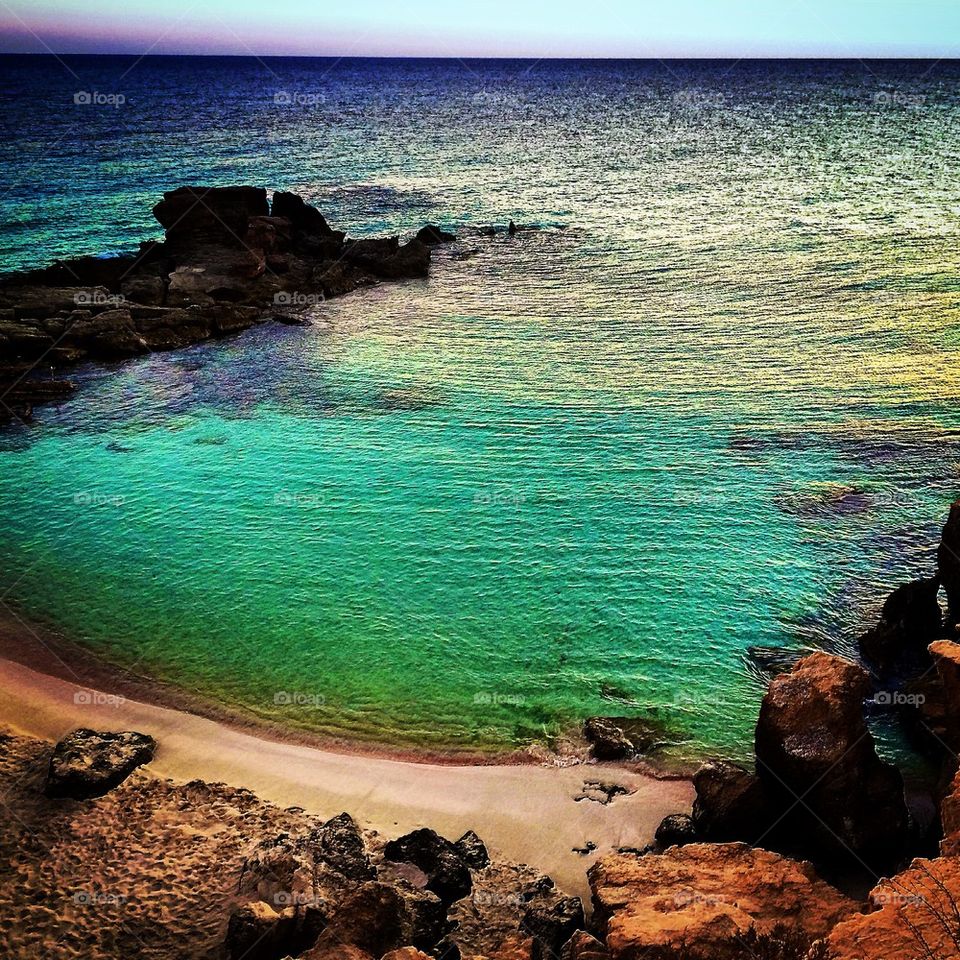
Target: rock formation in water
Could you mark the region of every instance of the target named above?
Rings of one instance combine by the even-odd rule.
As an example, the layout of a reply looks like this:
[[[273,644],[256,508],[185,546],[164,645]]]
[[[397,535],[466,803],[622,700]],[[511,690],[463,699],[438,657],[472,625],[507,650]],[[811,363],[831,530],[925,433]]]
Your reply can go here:
[[[245,187],[183,187],[165,194],[152,211],[166,233],[163,242],[144,242],[136,254],[108,258],[84,257],[0,278],[0,385],[5,395],[5,417],[28,417],[33,404],[62,398],[70,392],[70,382],[32,377],[35,368],[61,368],[86,359],[111,360],[180,347],[233,333],[379,281],[426,277],[431,263],[430,247],[419,238],[402,244],[398,238],[351,240],[330,228],[322,214],[293,193],[276,192],[271,209],[265,188]]]

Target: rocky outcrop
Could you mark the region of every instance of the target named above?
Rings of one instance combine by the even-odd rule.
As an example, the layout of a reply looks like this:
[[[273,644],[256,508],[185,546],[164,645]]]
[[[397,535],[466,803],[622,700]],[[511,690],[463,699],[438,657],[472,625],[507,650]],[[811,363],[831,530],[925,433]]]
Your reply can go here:
[[[152,737],[139,733],[128,731],[118,733],[102,732],[82,728],[74,731],[56,744],[49,765],[44,790],[46,796],[56,798],[88,799],[101,796],[120,784],[138,767],[153,760],[156,744]]]
[[[469,868],[460,849],[456,845],[429,829],[420,829],[387,843],[384,849],[384,856],[391,861],[412,864],[424,873],[427,879],[426,888],[437,895],[446,906],[470,893],[472,884]]]
[[[918,859],[905,871],[890,879],[883,879],[869,894],[866,913],[853,916],[836,926],[826,939],[826,955],[832,960],[956,960],[960,955],[960,857],[948,856],[932,860]]]
[[[861,655],[883,678],[898,673],[919,672],[929,665],[928,645],[941,636],[943,616],[938,601],[939,577],[919,579],[898,587],[885,601],[879,623],[858,639]]]
[[[489,855],[485,845],[478,835],[473,831],[468,831],[453,844],[465,864],[472,870],[479,870],[489,865],[490,861]]]
[[[432,224],[428,224],[421,229],[416,235],[417,239],[428,246],[451,242],[456,240],[457,236],[453,233],[447,232],[438,226]]]
[[[840,862],[863,862],[880,871],[896,865],[904,855],[909,824],[902,779],[898,770],[880,760],[863,716],[863,701],[873,689],[868,673],[857,664],[823,653],[815,653],[801,660],[792,671],[773,680],[762,703],[755,738],[757,769],[771,804],[781,814],[779,829],[781,835],[797,838],[806,856]]]
[[[604,944],[585,931],[577,931],[562,948],[560,954],[560,960],[609,960],[609,955]]]
[[[717,842],[741,841],[756,843],[767,837],[776,820],[777,815],[772,806],[763,783],[755,774],[729,761],[713,761],[701,766],[694,776],[695,798],[692,817],[697,834],[701,839]]]
[[[152,212],[165,230],[164,242],[144,242],[136,254],[108,258],[84,257],[0,279],[0,389],[18,383],[22,397],[12,414],[28,416],[34,403],[47,399],[52,389],[38,387],[31,393],[15,378],[7,379],[1,371],[26,365],[28,373],[41,357],[47,367],[61,367],[87,359],[121,359],[235,333],[271,319],[278,307],[285,311],[305,307],[379,281],[426,277],[430,268],[430,246],[416,238],[403,245],[397,237],[348,241],[342,232],[332,230],[320,212],[292,193],[276,192],[272,211],[264,188],[187,186],[165,193]]]
[[[948,748],[955,753],[960,747],[960,644],[946,639],[932,643],[929,650],[934,660],[942,691],[942,711],[940,737]]]
[[[812,941],[824,936],[836,923],[857,911],[857,905],[816,876],[811,865],[742,844],[694,844],[670,849],[661,854],[609,856],[598,861],[589,872],[596,921],[604,933],[611,960],[669,960],[681,956],[695,960],[742,960],[745,954],[737,943],[750,930],[767,935],[779,929],[798,933]]]
[[[273,960],[287,954],[297,954],[314,944],[323,928],[325,923],[322,911],[312,904],[289,905],[279,909],[263,901],[253,901],[240,907],[232,913],[229,920],[225,943],[227,954],[230,960]]]

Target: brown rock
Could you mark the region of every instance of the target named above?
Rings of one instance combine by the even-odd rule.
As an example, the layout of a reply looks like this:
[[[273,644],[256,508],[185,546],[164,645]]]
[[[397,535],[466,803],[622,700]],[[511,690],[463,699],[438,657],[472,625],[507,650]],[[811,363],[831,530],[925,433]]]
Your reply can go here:
[[[592,717],[585,720],[583,728],[584,736],[591,745],[591,755],[599,760],[615,760],[628,758],[634,754],[634,746],[621,727],[617,726],[612,720],[602,717]]]
[[[942,684],[943,698],[942,734],[948,746],[955,751],[960,745],[960,644],[947,640],[941,640],[930,645],[929,650],[934,659],[938,675]]]
[[[392,951],[384,955],[380,960],[433,960],[429,956],[413,947],[405,947],[400,949]]]
[[[589,871],[596,921],[602,926],[611,960],[664,960],[682,955],[694,960],[743,960],[737,939],[751,929],[766,935],[779,928],[796,931],[812,940],[822,937],[838,922],[856,911],[856,905],[815,875],[812,865],[742,844],[694,844],[670,849],[663,854],[617,855],[602,858]]]
[[[832,960],[956,960],[960,955],[960,917],[957,912],[960,901],[960,858],[952,856],[931,860],[915,859],[909,869],[890,879],[883,879],[869,896],[867,913],[850,917],[836,926],[827,939],[827,956]]]
[[[767,838],[779,815],[771,806],[765,787],[755,774],[735,764],[725,761],[713,761],[701,766],[694,776],[693,781],[696,792],[692,817],[699,839],[717,842],[740,841],[754,843]]]
[[[585,931],[577,931],[562,948],[560,954],[560,960],[609,960],[609,954],[604,944],[599,941]]]
[[[863,716],[863,701],[873,689],[868,672],[856,664],[828,654],[814,653],[798,662],[791,672],[773,679],[763,700],[755,740],[758,773],[774,807],[784,812],[779,828],[785,836],[795,838],[805,855],[840,862],[864,863],[881,871],[897,864],[903,856],[909,826],[901,774],[895,767],[880,761]]]
[[[941,854],[960,857],[960,771],[958,771],[951,782],[946,795],[941,805],[941,816],[943,831],[943,838],[940,845]]]

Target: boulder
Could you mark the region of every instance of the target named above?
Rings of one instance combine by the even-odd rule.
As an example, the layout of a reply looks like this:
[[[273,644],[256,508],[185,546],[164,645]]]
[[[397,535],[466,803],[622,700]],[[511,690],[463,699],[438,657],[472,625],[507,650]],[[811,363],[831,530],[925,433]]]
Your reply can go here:
[[[956,500],[951,506],[946,524],[943,529],[937,556],[939,577],[947,597],[947,623],[955,627],[960,621],[960,500]]]
[[[226,952],[230,960],[272,960],[285,955],[296,955],[311,946],[317,939],[324,927],[325,922],[321,911],[312,905],[291,905],[278,910],[268,903],[261,901],[253,901],[234,910],[229,919],[225,943]]]
[[[354,820],[348,813],[344,812],[326,822],[309,833],[304,843],[304,849],[308,851],[314,864],[323,863],[349,879],[360,881],[371,880],[376,877],[376,870],[371,863],[366,851],[362,835]]]
[[[50,761],[44,792],[46,796],[56,798],[88,799],[101,796],[120,784],[138,767],[152,760],[157,746],[153,738],[144,734],[128,731],[118,733],[102,732],[82,728],[74,731],[57,743]]]
[[[609,719],[601,717],[592,717],[585,720],[583,728],[584,736],[591,745],[591,755],[598,760],[616,760],[629,758],[634,752],[634,745],[627,737],[623,730]]]
[[[838,924],[826,938],[826,956],[833,960],[954,960],[960,956],[960,857],[949,856],[931,860],[917,859],[903,872],[890,879],[884,879],[869,893],[867,913],[854,915]]]
[[[419,829],[386,844],[383,855],[392,862],[411,863],[423,872],[427,878],[426,889],[437,895],[444,904],[448,905],[468,895],[472,888],[472,881],[467,863],[457,846],[429,829]]]
[[[211,242],[238,247],[242,245],[250,218],[270,216],[266,189],[251,186],[217,187],[185,186],[163,194],[163,199],[153,207],[153,214],[165,230],[168,243],[199,242]]]
[[[918,672],[929,665],[928,646],[941,635],[943,617],[938,601],[939,577],[919,579],[898,587],[885,601],[879,623],[859,639],[860,654],[883,678],[897,672]]]
[[[376,958],[407,945],[429,951],[445,933],[446,921],[445,910],[437,897],[427,892],[375,882],[367,882],[341,903],[313,948],[302,955],[305,960],[316,960],[336,955],[330,951],[345,946],[354,947]]]
[[[857,905],[815,875],[812,864],[791,860],[774,853],[738,844],[695,844],[672,848],[661,854],[607,856],[598,861],[588,872],[595,912],[594,917],[604,934],[611,960],[666,960],[675,956],[698,960],[744,960],[738,941],[750,929],[765,935],[781,929],[796,931],[812,940],[823,937],[836,923],[857,911]]]
[[[413,947],[406,947],[386,953],[381,960],[434,960],[430,956],[420,951]]]
[[[585,920],[583,906],[579,897],[570,897],[561,899],[550,905],[533,904],[524,911],[520,924],[520,931],[532,937],[538,946],[540,955],[554,958],[575,932],[584,928]]]
[[[489,865],[490,861],[488,852],[483,842],[475,832],[469,830],[453,844],[461,858],[471,870],[479,870]]]
[[[439,226],[428,224],[419,230],[415,237],[420,241],[429,246],[455,241],[457,237],[455,234],[443,231]]]
[[[672,846],[680,846],[697,841],[698,837],[696,826],[691,816],[684,814],[673,814],[663,818],[655,833],[655,842],[662,850]]]
[[[696,832],[701,839],[717,842],[741,841],[752,843],[758,842],[773,826],[778,815],[772,808],[763,783],[755,774],[729,761],[712,761],[701,766],[694,775],[693,781],[696,792],[693,808],[692,817]]]
[[[302,198],[295,194],[281,191],[276,191],[273,196],[272,211],[273,217],[288,219],[293,229],[311,235],[331,237],[338,236],[342,240],[343,234],[337,235],[330,227],[320,211],[305,202]]]
[[[757,769],[773,808],[783,812],[779,828],[785,836],[796,838],[805,856],[846,864],[852,861],[883,871],[897,864],[904,854],[909,824],[902,778],[896,768],[880,760],[863,716],[863,701],[873,689],[869,674],[857,664],[823,653],[813,653],[799,662],[791,672],[773,679],[763,700],[755,736]]]

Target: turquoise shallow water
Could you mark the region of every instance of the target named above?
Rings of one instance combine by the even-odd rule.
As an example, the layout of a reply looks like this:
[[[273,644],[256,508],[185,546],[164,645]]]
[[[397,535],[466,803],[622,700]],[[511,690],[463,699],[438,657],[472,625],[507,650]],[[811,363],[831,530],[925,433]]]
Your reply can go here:
[[[127,114],[94,117],[93,142],[121,123],[136,133],[115,148],[121,169],[136,157],[144,178],[119,177],[105,158],[92,177],[83,144],[71,140],[60,181],[74,169],[83,187],[27,212],[14,187],[0,204],[19,224],[0,233],[8,266],[148,235],[153,183],[254,181],[301,189],[354,232],[414,228],[430,217],[466,224],[464,243],[439,253],[430,281],[381,287],[315,308],[312,328],[266,328],[220,343],[80,373],[81,392],[31,431],[0,436],[0,592],[112,660],[285,723],[366,740],[455,749],[501,749],[554,739],[588,714],[639,715],[667,725],[671,756],[746,755],[762,687],[748,648],[821,646],[846,651],[893,584],[931,569],[939,526],[960,484],[958,392],[957,77],[908,65],[771,65],[723,72],[715,65],[550,65],[526,74],[489,65],[475,75],[429,64],[327,71],[300,61],[279,81],[254,65],[208,63],[202,70],[153,63]],[[276,84],[330,87],[313,114],[282,112],[268,103]],[[549,227],[518,240],[478,238],[471,229],[510,216]],[[92,197],[103,199],[97,224],[74,235],[53,228],[66,203],[79,219]],[[25,150],[4,169],[25,177],[47,167],[44,151]],[[174,109],[200,146],[172,159]],[[175,94],[165,114],[154,101],[158,75]],[[916,99],[877,100],[889,88]],[[7,64],[17,84],[34,80]],[[182,103],[187,83],[200,102]]]

